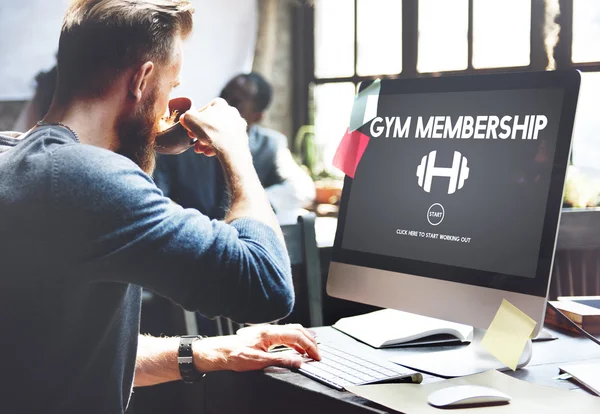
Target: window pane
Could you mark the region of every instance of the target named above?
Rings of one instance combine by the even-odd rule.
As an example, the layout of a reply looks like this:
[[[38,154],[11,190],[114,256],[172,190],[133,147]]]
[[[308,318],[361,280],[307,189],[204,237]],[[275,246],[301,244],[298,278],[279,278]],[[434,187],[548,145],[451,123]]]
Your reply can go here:
[[[353,0],[315,0],[315,77],[322,78],[352,76],[354,72],[354,5]]]
[[[527,66],[530,62],[531,5],[531,1],[525,0],[474,0],[473,9],[473,67],[478,68],[521,66]]]
[[[362,75],[398,74],[402,69],[402,2],[397,0],[358,0],[357,6],[358,10],[357,23],[358,29],[357,46],[357,74]]]
[[[577,166],[599,168],[600,164],[600,118],[599,114],[600,102],[600,72],[595,72],[591,73],[582,73],[582,80],[577,109],[577,113],[573,137],[573,163]]]
[[[348,127],[355,93],[355,85],[352,83],[337,83],[329,84],[317,85],[313,87],[315,135],[315,142],[322,157],[322,162],[326,171],[338,176],[343,176],[343,173],[332,167],[332,160],[340,141]]]
[[[596,0],[575,0],[573,3],[573,29],[572,62],[585,62],[600,61],[600,3]]]
[[[418,24],[419,28],[417,71],[422,72],[431,72],[466,69],[468,58],[468,0],[419,0]]]

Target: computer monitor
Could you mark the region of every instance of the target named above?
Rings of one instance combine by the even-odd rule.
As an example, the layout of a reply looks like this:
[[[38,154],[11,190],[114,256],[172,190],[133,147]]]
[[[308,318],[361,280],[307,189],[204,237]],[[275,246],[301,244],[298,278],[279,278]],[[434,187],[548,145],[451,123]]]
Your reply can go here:
[[[580,79],[578,71],[556,71],[381,80],[375,118],[358,129],[370,138],[352,179],[346,175],[326,291],[330,296],[462,323],[484,330],[489,326],[504,298],[537,321],[535,334],[542,328],[560,216]]]

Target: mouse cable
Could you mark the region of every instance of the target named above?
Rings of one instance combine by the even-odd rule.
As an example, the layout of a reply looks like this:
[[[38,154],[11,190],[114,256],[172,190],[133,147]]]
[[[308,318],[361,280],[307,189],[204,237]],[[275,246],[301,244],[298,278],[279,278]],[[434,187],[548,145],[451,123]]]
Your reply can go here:
[[[563,318],[579,332],[597,344],[600,345],[600,340],[589,333],[573,321],[560,310],[555,307],[550,301],[547,301],[547,305],[551,307],[555,312]]]

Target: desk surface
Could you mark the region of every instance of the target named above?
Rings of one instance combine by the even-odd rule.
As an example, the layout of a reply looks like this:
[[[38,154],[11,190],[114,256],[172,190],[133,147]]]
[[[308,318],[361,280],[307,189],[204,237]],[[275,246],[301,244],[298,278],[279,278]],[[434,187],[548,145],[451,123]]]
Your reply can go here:
[[[206,412],[217,413],[305,413],[386,413],[391,412],[384,407],[355,396],[348,392],[340,392],[287,369],[279,368],[271,368],[263,372],[236,373],[224,372],[212,374],[206,377]],[[539,384],[574,390],[574,392],[586,392],[572,382],[552,379],[559,374],[558,365],[562,363],[583,361],[600,362],[600,348],[588,339],[550,330],[559,339],[552,341],[534,343],[532,360],[526,368],[508,374],[514,377]],[[358,348],[367,353],[371,353],[380,358],[388,358],[403,353],[422,353],[445,348],[418,347],[377,350],[360,343],[330,327],[316,328],[319,339],[325,341],[333,340],[345,346]],[[423,382],[435,382],[443,379],[425,373]]]

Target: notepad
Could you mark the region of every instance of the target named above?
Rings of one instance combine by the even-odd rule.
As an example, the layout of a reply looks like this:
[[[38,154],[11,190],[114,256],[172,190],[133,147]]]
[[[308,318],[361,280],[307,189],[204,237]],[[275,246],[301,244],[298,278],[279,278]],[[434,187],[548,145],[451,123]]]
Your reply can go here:
[[[562,297],[557,301],[549,302],[562,312],[566,316],[583,329],[592,334],[600,334],[600,308],[592,305],[596,304],[594,300],[587,301],[580,300],[576,297],[568,298]],[[544,321],[550,325],[556,326],[570,330],[574,329],[549,307]]]
[[[574,302],[600,310],[600,296],[559,296],[557,301],[569,301]]]
[[[470,342],[472,338],[473,328],[469,326],[391,309],[385,309],[361,315],[343,318],[334,324],[334,328],[354,338],[375,348],[379,348],[448,343],[455,343]]]
[[[575,380],[600,397],[600,363],[586,363],[584,364],[574,364],[562,365],[559,367],[561,371],[566,373],[572,376],[574,380]]]

